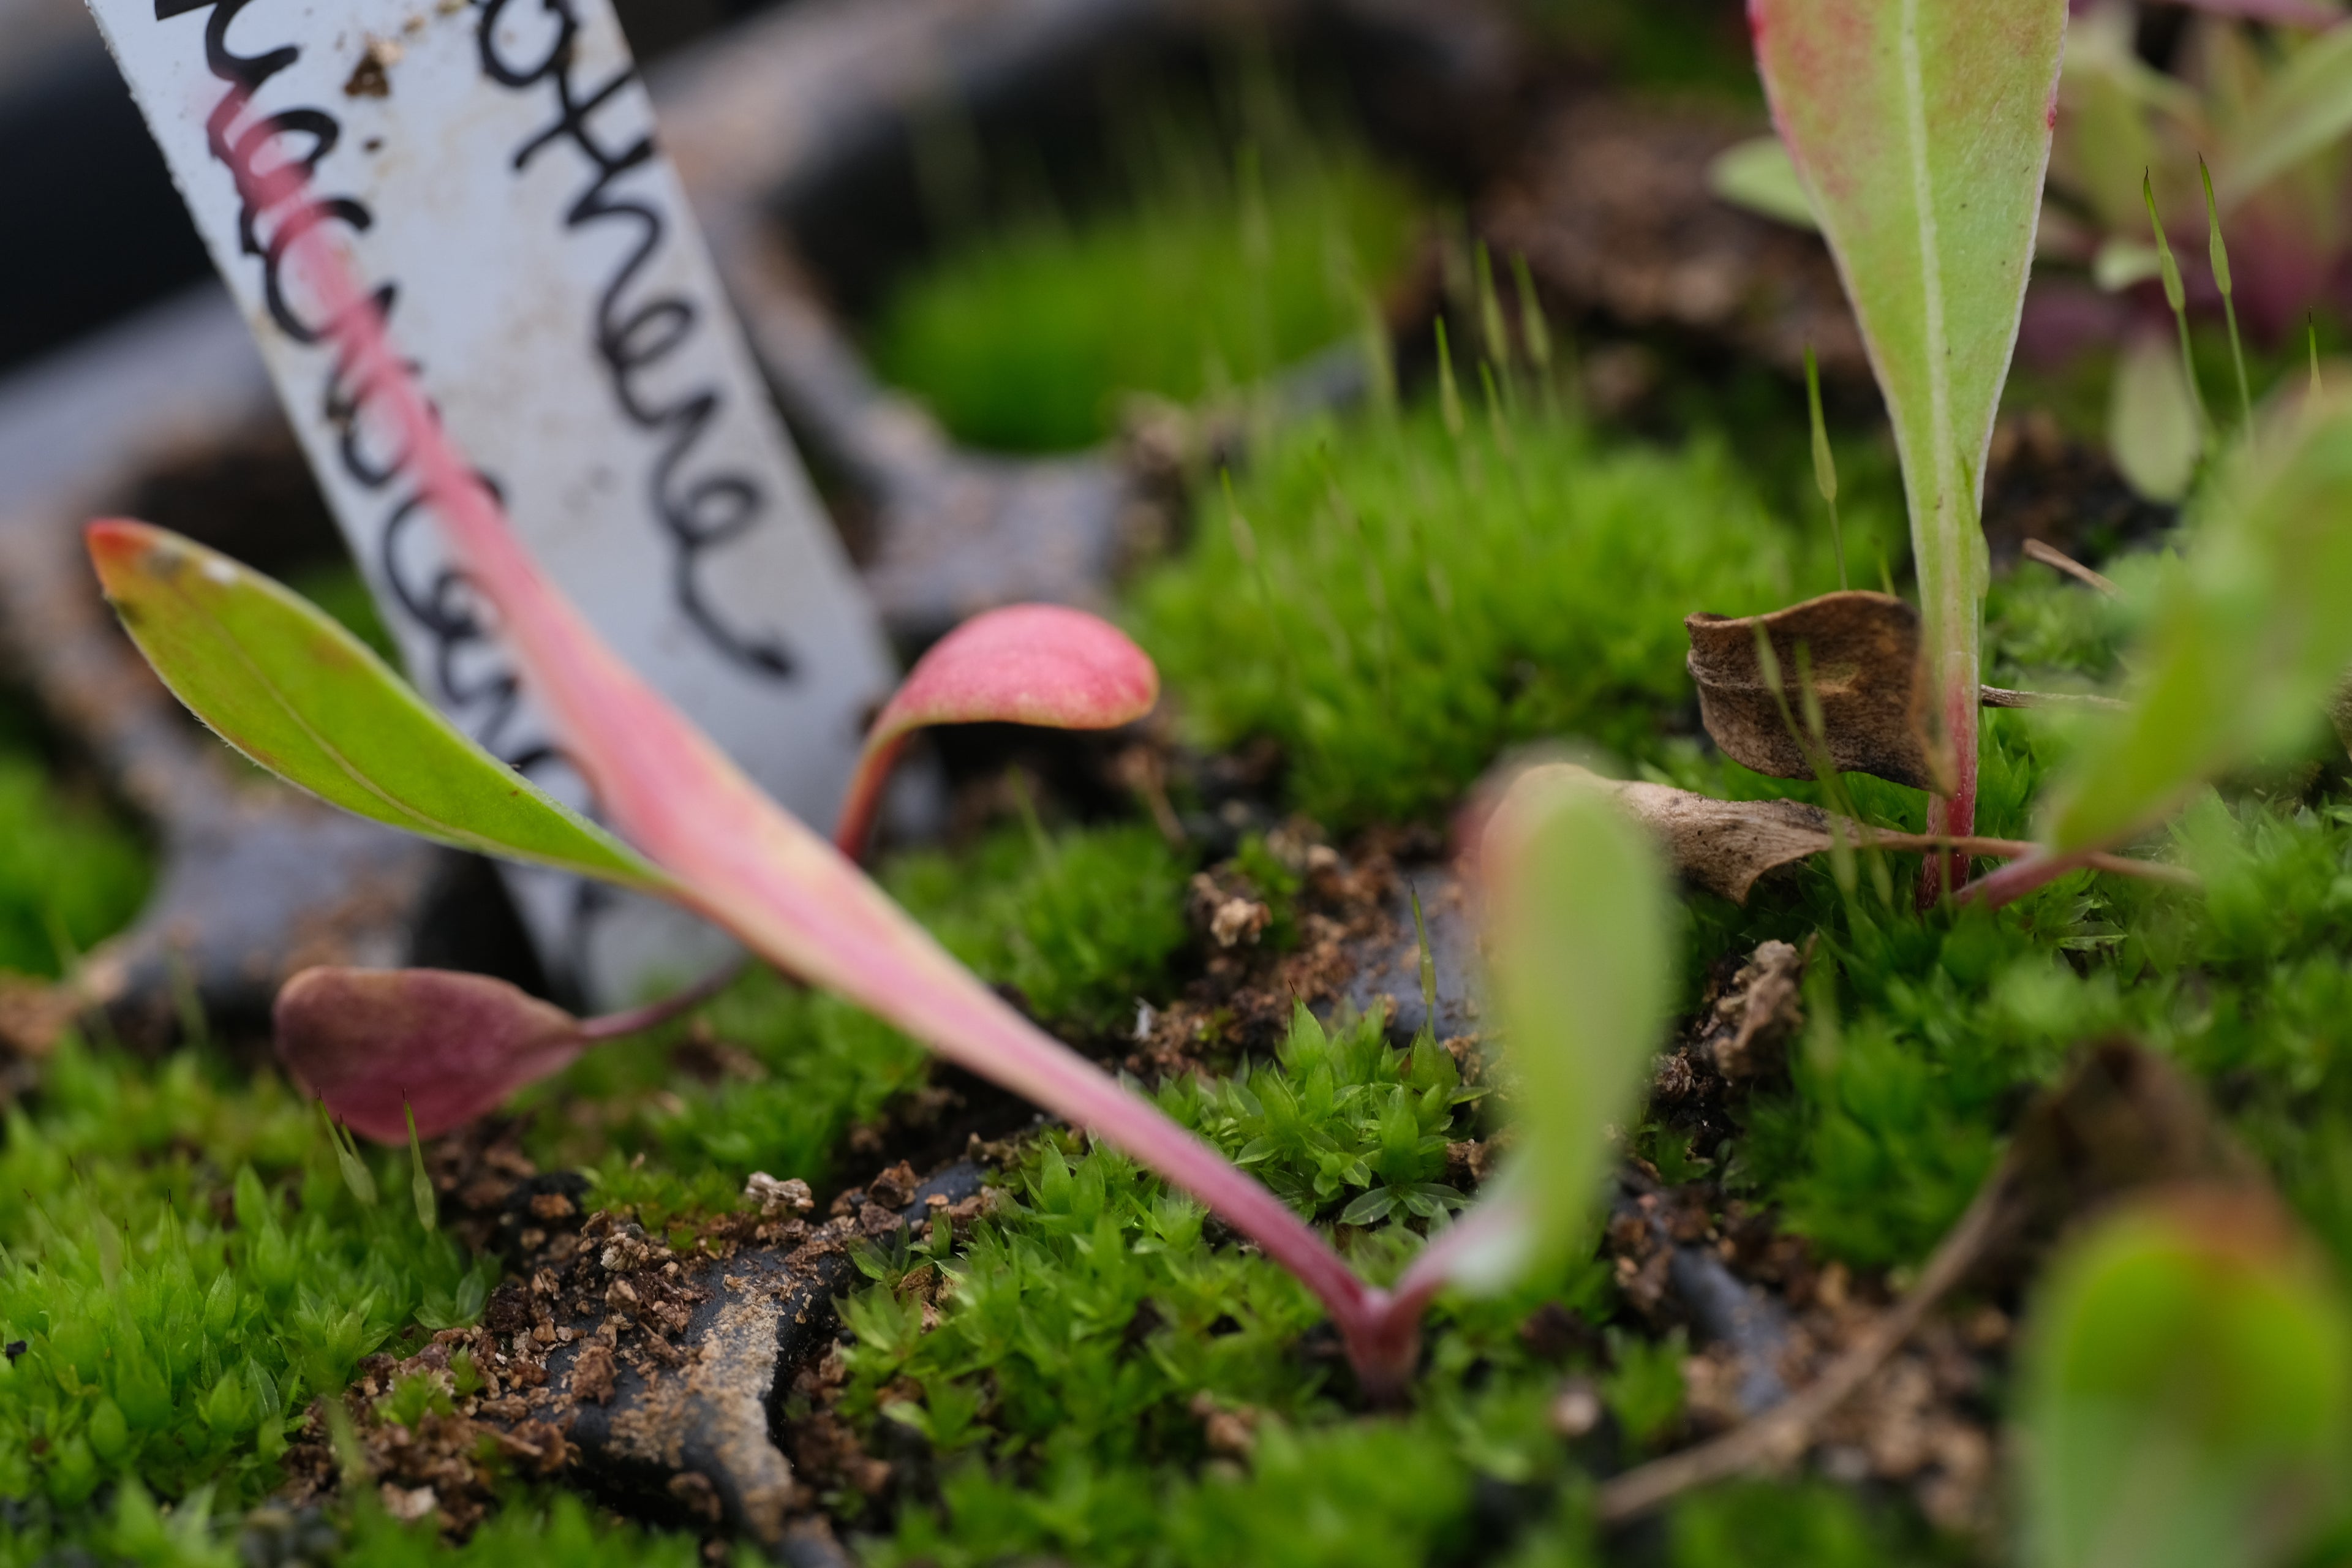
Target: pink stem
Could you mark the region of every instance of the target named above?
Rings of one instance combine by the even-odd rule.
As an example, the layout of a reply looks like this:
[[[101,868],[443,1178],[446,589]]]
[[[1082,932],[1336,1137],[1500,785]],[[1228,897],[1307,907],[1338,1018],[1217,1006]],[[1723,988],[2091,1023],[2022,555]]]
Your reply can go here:
[[[599,1043],[651,1030],[687,1013],[720,993],[743,972],[747,962],[739,956],[725,963],[697,982],[671,996],[634,1008],[582,1021],[575,1033],[583,1041]]]
[[[1967,838],[1973,836],[1979,766],[1978,684],[1971,675],[1964,686],[1956,686],[1948,695],[1945,716],[1946,732],[1953,752],[1956,791],[1951,796],[1929,795],[1927,836]],[[1956,892],[1967,884],[1971,858],[1965,852],[1954,850],[1946,854],[1927,854],[1923,862],[1917,901],[1922,910],[1934,907],[1948,890]]]
[[[330,331],[349,361],[351,382],[381,396],[459,563],[497,609],[502,629],[612,822],[685,886],[679,900],[786,970],[835,990],[925,1043],[949,1060],[1067,1119],[1150,1167],[1245,1232],[1321,1300],[1359,1360],[1380,1350],[1366,1336],[1382,1321],[1387,1294],[1365,1284],[1313,1226],[1215,1151],[1029,1023],[950,956],[853,864],[768,798],[709,737],[625,663],[543,574],[486,488],[458,455],[386,333],[383,318],[319,223],[289,224],[297,263],[331,317]],[[252,182],[257,211],[303,197],[300,178],[290,164]]]
[[[2014,861],[1958,891],[1958,900],[1995,910],[2023,897],[2073,871],[2110,858],[2095,850],[2078,850],[2061,855],[2041,855]]]
[[[901,732],[887,736],[869,737],[836,820],[834,843],[840,853],[853,860],[863,859],[887,782],[905,747],[908,734]]]

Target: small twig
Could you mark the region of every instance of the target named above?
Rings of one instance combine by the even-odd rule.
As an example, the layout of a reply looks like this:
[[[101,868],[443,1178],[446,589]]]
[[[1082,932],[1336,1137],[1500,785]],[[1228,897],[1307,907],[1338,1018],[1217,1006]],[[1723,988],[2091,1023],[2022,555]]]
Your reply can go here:
[[[1932,1308],[1967,1276],[1993,1237],[2014,1166],[2014,1155],[1999,1166],[1923,1269],[1917,1284],[1806,1388],[1757,1417],[1711,1441],[1645,1464],[1606,1481],[1597,1494],[1595,1514],[1602,1524],[1622,1523],[1691,1489],[1796,1458],[1809,1446],[1813,1430],[1853,1394],[1917,1329]]]
[[[2103,711],[2125,711],[2130,705],[2120,700],[2095,694],[2035,692],[1985,686],[1980,689],[1980,706],[1993,709],[2022,709],[2046,707],[2071,707]]]
[[[2023,553],[2028,557],[2074,577],[2107,596],[2116,596],[2120,590],[2113,581],[2040,540],[2029,539],[2022,543]]]

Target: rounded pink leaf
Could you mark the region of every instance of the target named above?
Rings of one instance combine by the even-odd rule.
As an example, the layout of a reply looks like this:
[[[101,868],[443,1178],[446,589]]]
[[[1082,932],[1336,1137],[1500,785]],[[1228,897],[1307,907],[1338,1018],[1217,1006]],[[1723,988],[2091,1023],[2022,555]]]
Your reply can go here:
[[[959,626],[925,653],[877,719],[836,827],[836,845],[854,858],[862,850],[883,785],[907,735],[932,725],[995,722],[1076,730],[1115,728],[1144,717],[1159,698],[1159,676],[1150,658],[1116,626],[1087,612],[1058,605],[1024,605],[986,612]]]
[[[868,743],[877,743],[929,725],[994,721],[1070,729],[1109,729],[1141,718],[1158,699],[1159,677],[1150,658],[1116,626],[1087,612],[1057,605],[1024,605],[990,611],[962,624],[925,653],[877,720]]]
[[[339,1121],[376,1142],[396,1145],[406,1141],[405,1108],[413,1110],[420,1136],[436,1137],[489,1112],[518,1089],[562,1069],[580,1055],[586,1044],[572,1016],[502,981],[478,974],[426,969],[387,971],[317,967],[299,973],[281,988],[273,1009],[277,1048],[281,1062]]]

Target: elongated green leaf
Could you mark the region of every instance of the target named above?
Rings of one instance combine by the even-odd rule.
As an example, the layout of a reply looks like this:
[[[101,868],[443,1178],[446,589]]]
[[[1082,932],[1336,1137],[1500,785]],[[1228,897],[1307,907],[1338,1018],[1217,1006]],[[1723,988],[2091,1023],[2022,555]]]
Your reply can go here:
[[[2289,169],[2352,133],[2352,27],[2339,26],[2302,46],[2230,129],[2214,163],[2220,205],[2226,211]]]
[[[1979,516],[1980,477],[2021,317],[2049,153],[2068,5],[2063,0],[1750,0],[1757,58],[1777,125],[1841,271],[1891,414],[1906,479],[1932,685],[1954,754],[1952,792],[1972,799],[1979,606],[1987,567]]]
[[[2234,447],[2199,500],[2189,550],[2162,586],[2135,661],[2139,672],[2137,698],[2129,712],[2090,731],[2066,774],[2053,789],[2043,837],[2062,853],[2120,841],[2165,816],[2205,780],[2315,731],[2352,658],[2352,403],[2336,396],[2309,403]]]
[[[1628,1124],[1661,1040],[1672,971],[1673,936],[1667,876],[1649,837],[1615,801],[1610,785],[1576,767],[1557,765],[1529,770],[1516,782],[1489,825],[1482,851],[1492,903],[1489,938],[1496,999],[1505,1026],[1509,1064],[1520,1085],[1514,1102],[1521,1133],[1510,1187],[1531,1218],[1532,1246],[1543,1256],[1562,1253],[1586,1233],[1606,1158],[1606,1129]]]
[[[2273,1197],[2258,1192],[2178,1192],[2115,1217],[2062,1258],[2036,1304],[2021,1363],[2022,1483],[2028,1568],[2249,1568],[2292,1560],[2322,1510],[2341,1495],[2347,1407],[2352,1407],[2352,1336],[2340,1290]]]
[[[108,520],[89,526],[88,544],[104,590],[132,638],[176,696],[231,745],[268,771],[346,810],[461,848],[559,868],[647,890],[667,888],[669,879],[611,835],[555,800],[456,729],[340,624],[279,584],[183,536],[137,522]]]

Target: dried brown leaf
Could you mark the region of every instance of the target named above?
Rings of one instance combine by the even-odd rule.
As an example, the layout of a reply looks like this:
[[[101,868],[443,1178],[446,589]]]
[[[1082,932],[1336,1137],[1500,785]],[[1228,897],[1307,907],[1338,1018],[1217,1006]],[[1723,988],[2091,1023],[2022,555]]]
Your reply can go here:
[[[1830,815],[1819,808],[1790,801],[1725,802],[1664,785],[1601,779],[1576,764],[1556,763],[1539,771],[1595,781],[1614,793],[1621,804],[1649,829],[1669,854],[1679,874],[1692,883],[1743,904],[1756,879],[1774,868],[1826,850],[1832,846]]]
[[[1804,723],[1799,681],[1801,668],[1821,706],[1822,736],[1837,770],[1862,772],[1921,789],[1937,788],[1937,758],[1929,740],[1929,703],[1917,612],[1902,600],[1883,594],[1852,591],[1831,594],[1761,616],[1730,617],[1697,613],[1685,618],[1691,647],[1687,664],[1697,685],[1704,725],[1719,748],[1742,764],[1769,776],[1810,779],[1816,775],[1812,759],[1790,721]],[[1776,684],[1759,655],[1759,627],[1769,640],[1779,679]]]
[[[1743,904],[1756,880],[1771,870],[1832,847],[1829,813],[1792,801],[1725,802],[1656,784],[1635,783],[1616,785],[1621,800],[1666,847],[1681,874],[1690,882]]]

